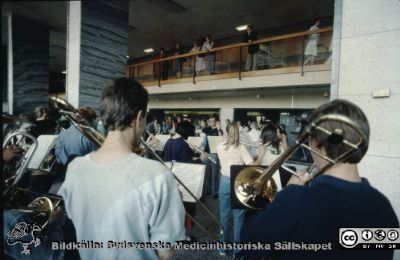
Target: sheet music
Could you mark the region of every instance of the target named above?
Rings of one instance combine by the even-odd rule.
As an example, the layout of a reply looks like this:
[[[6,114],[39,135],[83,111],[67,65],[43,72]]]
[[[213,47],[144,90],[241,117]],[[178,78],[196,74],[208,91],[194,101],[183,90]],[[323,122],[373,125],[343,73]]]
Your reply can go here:
[[[28,168],[29,169],[39,169],[40,166],[46,156],[54,146],[59,136],[55,135],[42,135],[37,138],[38,144],[38,146],[29,163]]]
[[[159,151],[164,151],[164,147],[166,143],[170,137],[170,135],[156,135],[155,138],[160,141],[158,144],[155,144],[151,146],[154,150]]]
[[[272,177],[275,182],[277,186],[277,190],[278,192],[282,190],[282,185],[279,172],[279,168],[273,175]]]
[[[207,136],[208,140],[209,147],[210,149],[210,153],[217,153],[217,145],[220,143],[224,142],[224,140],[223,136]]]
[[[173,164],[172,171],[177,178],[182,181],[185,186],[194,194],[197,199],[201,198],[204,180],[206,165],[202,164],[180,163],[177,162]],[[179,184],[179,190],[183,193],[183,202],[196,202],[194,198]],[[170,169],[171,166],[171,161],[166,163]]]
[[[198,147],[198,149],[201,145],[202,141],[202,137],[194,137],[190,136],[190,138],[189,136],[187,142]]]

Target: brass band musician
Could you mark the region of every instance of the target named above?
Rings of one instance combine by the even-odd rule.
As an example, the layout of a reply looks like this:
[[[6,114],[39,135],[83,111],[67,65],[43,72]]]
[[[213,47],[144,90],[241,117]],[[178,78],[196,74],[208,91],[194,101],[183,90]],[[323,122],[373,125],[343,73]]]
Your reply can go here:
[[[141,84],[133,80],[125,78],[119,78],[103,90],[100,108],[102,122],[108,133],[107,137],[103,144],[98,150],[83,157],[77,157],[69,164],[65,181],[60,189],[59,194],[64,197],[66,211],[75,226],[78,241],[108,241],[161,242],[174,244],[176,240],[185,240],[184,218],[185,212],[176,182],[169,170],[158,162],[141,157],[132,152],[138,146],[146,125],[146,112],[148,101],[148,94]],[[80,249],[79,253],[82,259],[157,259],[155,258],[167,259],[175,252],[170,248],[162,248],[141,250],[137,249],[121,250],[107,248],[106,243],[102,249]]]
[[[242,242],[263,242],[272,244],[285,242],[332,243],[331,250],[310,251],[292,250],[277,250],[273,247],[269,250],[258,250],[242,252],[246,255],[255,256],[255,259],[305,259],[392,259],[394,250],[338,250],[339,229],[345,227],[361,228],[375,227],[399,227],[399,223],[391,204],[385,196],[371,185],[366,178],[360,176],[357,166],[367,152],[370,129],[368,121],[362,110],[353,103],[343,100],[334,100],[317,108],[310,116],[310,122],[328,114],[335,114],[344,116],[349,118],[359,125],[367,139],[367,146],[359,149],[342,163],[338,163],[324,171],[320,176],[312,180],[311,185],[305,185],[309,180],[310,174],[303,172],[300,178],[293,176],[286,187],[278,194],[273,202],[250,219],[246,224],[242,233]],[[310,147],[330,158],[336,158],[345,152],[346,147],[341,143],[337,144],[319,131],[313,131],[310,136],[309,141]],[[345,139],[355,143],[357,139],[356,131],[341,121],[324,122],[328,131],[342,128]],[[321,169],[328,164],[327,160],[311,152],[316,168]]]

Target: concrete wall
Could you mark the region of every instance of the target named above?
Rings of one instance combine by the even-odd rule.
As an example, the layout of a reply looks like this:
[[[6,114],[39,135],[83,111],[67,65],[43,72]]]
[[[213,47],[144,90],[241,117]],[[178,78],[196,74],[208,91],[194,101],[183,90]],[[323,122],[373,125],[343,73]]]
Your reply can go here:
[[[13,114],[18,115],[21,113],[28,113],[33,112],[35,107],[40,106],[48,106],[49,80],[49,30],[43,26],[17,16],[12,16],[12,54],[13,66],[12,70],[13,76],[13,84],[12,88],[13,94]]]
[[[342,12],[335,12],[335,21],[340,14],[341,28],[340,45],[334,47],[333,52],[340,51],[340,62],[336,80],[338,81],[338,97],[352,101],[361,107],[368,117],[371,129],[370,149],[360,165],[360,171],[361,175],[368,178],[371,184],[378,189],[389,198],[399,218],[400,218],[400,123],[398,114],[400,109],[400,75],[399,71],[400,49],[400,2],[396,0],[365,0],[337,1],[336,6],[342,6]],[[373,90],[390,89],[390,97],[378,98],[373,97]],[[397,252],[396,259],[400,259],[400,252]]]

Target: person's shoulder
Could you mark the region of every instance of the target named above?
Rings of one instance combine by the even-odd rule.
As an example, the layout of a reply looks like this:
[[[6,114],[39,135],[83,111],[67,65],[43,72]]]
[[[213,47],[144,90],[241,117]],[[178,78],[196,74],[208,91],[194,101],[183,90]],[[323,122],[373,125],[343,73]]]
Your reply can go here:
[[[160,177],[167,175],[170,175],[171,171],[169,170],[167,166],[164,165],[160,162],[153,160],[141,157],[138,156],[137,160],[134,164],[133,161],[131,167],[135,167],[135,170],[140,170],[142,176],[146,176],[147,178],[152,179]]]
[[[309,186],[290,184],[282,189],[279,193],[277,193],[275,200],[278,201],[286,201],[293,205],[297,204],[301,204],[304,205],[304,203],[308,198],[312,198],[313,197],[312,193],[313,194],[312,190]]]
[[[68,170],[72,170],[81,169],[81,168],[83,165],[87,165],[88,156],[91,156],[88,154],[84,156],[75,157],[68,165]]]

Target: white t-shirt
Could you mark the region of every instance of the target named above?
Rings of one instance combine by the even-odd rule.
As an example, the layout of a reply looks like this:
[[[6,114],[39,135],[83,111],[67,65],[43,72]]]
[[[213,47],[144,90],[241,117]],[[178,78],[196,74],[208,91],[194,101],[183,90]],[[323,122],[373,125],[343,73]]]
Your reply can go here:
[[[232,144],[226,152],[224,143],[221,143],[217,145],[217,149],[220,163],[221,167],[221,174],[224,176],[230,177],[230,166],[233,165],[240,165],[249,164],[253,162],[253,160],[251,156],[245,146],[240,144],[238,147],[234,147]]]
[[[250,138],[252,142],[252,143],[256,143],[259,142],[261,133],[262,132],[256,129],[251,129],[247,134]]]
[[[182,201],[178,190],[177,183],[168,169],[160,163],[152,160],[146,159],[132,153],[118,160],[110,162],[98,162],[91,159],[90,154],[75,159],[69,164],[65,181],[58,192],[64,199],[66,210],[76,229],[77,241],[90,241],[103,242],[103,249],[78,249],[82,259],[159,259],[154,249],[107,249],[108,241],[121,242],[156,242],[160,241],[173,243],[185,239],[184,217],[185,213]]]

